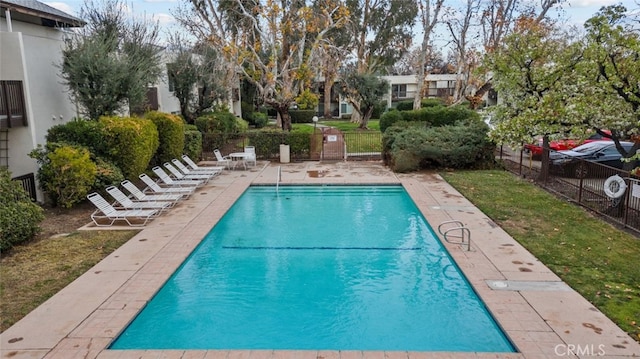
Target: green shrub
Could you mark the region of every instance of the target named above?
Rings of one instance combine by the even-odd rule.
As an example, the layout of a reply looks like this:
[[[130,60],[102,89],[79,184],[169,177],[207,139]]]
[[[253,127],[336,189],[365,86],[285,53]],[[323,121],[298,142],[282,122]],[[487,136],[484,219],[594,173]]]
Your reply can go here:
[[[261,112],[255,111],[253,105],[242,102],[241,106],[242,112],[242,117],[250,126],[254,126],[256,128],[261,128],[265,126],[268,122],[268,117],[265,109],[265,112]]]
[[[21,186],[19,182],[11,180],[11,174],[6,168],[0,167],[0,252],[4,252],[16,244],[30,240],[34,236],[40,231],[39,223],[43,220],[44,216],[41,207],[31,201],[28,195]]]
[[[404,100],[406,101],[401,101],[396,104],[395,109],[399,111],[406,111],[413,110],[413,100]]]
[[[108,159],[116,164],[120,169],[126,178],[135,178],[146,170],[153,156],[158,148],[159,143],[158,130],[152,121],[147,119],[126,117],[103,117],[99,119],[105,127],[103,128],[105,141],[110,149]]]
[[[391,127],[385,134],[383,142],[387,156],[388,163],[394,171],[403,172],[415,170],[422,168],[478,168],[493,163],[495,145],[487,138],[488,127],[480,121],[471,120],[456,126],[446,126],[423,128],[412,126],[402,128],[398,126]]]
[[[243,133],[241,132],[245,132],[248,130],[249,126],[248,122],[240,117],[235,117],[236,127],[238,132]]]
[[[379,101],[374,107],[374,109],[371,116],[372,119],[380,119],[381,115],[384,113],[387,108],[387,101]]]
[[[203,138],[202,134],[195,125],[185,125],[184,140],[184,146],[183,153],[190,157],[192,160],[201,159],[203,148]]]
[[[37,159],[40,165],[38,173],[38,180],[43,191],[48,195],[54,206],[60,206],[64,208],[70,208],[76,203],[83,201],[94,183],[96,178],[97,169],[95,164],[91,161],[89,152],[86,148],[80,147],[75,147],[53,143],[49,143],[46,150],[40,146],[29,154],[30,156]]]
[[[267,125],[268,121],[268,117],[266,113],[258,112],[254,112],[252,118],[253,116],[253,124],[255,128],[262,128]]]
[[[317,115],[315,110],[290,110],[289,113],[291,117],[291,122],[294,123],[312,123],[313,121],[313,117]]]
[[[51,127],[47,132],[46,138],[47,142],[75,144],[88,148],[91,153],[97,156],[107,155],[109,152],[108,147],[104,139],[102,130],[103,124],[97,121],[89,121],[81,119],[75,119],[66,123]]]
[[[454,125],[460,121],[465,121],[469,119],[479,119],[479,115],[474,111],[462,106],[452,106],[448,107],[442,106],[437,106],[433,107],[426,107],[418,110],[398,111],[400,118],[395,114],[390,115],[383,120],[381,119],[380,128],[382,133],[396,121],[419,122],[423,122],[427,126],[439,126]]]
[[[421,108],[423,108],[445,106],[445,104],[442,99],[436,98],[423,98],[421,101]],[[398,102],[395,108],[400,111],[408,111],[413,110],[413,100],[406,100],[404,101]]]
[[[119,167],[112,162],[104,159],[100,157],[98,157],[93,160],[96,166],[96,175],[95,180],[91,187],[90,192],[98,192],[105,195],[105,188],[112,185],[117,187],[125,178],[121,171]]]
[[[385,132],[387,128],[391,127],[393,124],[399,121],[402,121],[402,116],[401,112],[396,109],[392,109],[382,114],[379,124],[380,124],[380,128],[381,132]]]
[[[236,116],[229,112],[208,112],[199,117],[195,120],[195,124],[199,131],[203,133],[220,133],[232,136],[237,135],[240,131],[240,122],[237,121]]]
[[[258,131],[251,131],[246,134],[249,141],[256,149],[256,153],[265,158],[273,158],[279,156],[280,146],[282,144],[286,144],[290,146],[290,152],[292,157],[304,157],[308,155],[310,147],[311,136],[307,133],[288,132],[275,129],[265,129]]]
[[[303,90],[297,98],[296,96],[296,103],[299,107],[300,110],[311,110],[315,111],[315,110],[318,105],[319,101],[319,97],[308,89]]]
[[[178,158],[182,155],[184,147],[184,121],[178,116],[170,114],[154,111],[146,113],[144,117],[152,121],[155,125],[158,131],[159,145],[150,163],[151,166],[159,166],[175,158]]]

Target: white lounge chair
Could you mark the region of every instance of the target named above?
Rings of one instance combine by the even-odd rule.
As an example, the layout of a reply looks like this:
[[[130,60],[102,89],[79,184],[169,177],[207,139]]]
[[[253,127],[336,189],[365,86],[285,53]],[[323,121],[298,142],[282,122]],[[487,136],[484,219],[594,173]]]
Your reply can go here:
[[[201,180],[186,180],[172,179],[163,169],[158,166],[152,167],[152,170],[159,178],[161,181],[167,185],[174,186],[181,186],[194,187],[192,186],[199,187],[204,186],[205,181]]]
[[[92,220],[96,226],[112,226],[117,220],[125,221],[130,226],[144,226],[148,221],[153,219],[159,214],[159,210],[151,209],[144,210],[138,209],[122,209],[116,208],[109,204],[99,193],[90,193],[87,197],[97,208],[91,215]],[[101,223],[99,222],[105,220],[110,222],[107,224]],[[135,222],[143,222],[141,223],[133,223]]]
[[[180,193],[172,194],[167,193],[163,194],[146,194],[139,189],[136,185],[128,180],[125,180],[120,183],[125,189],[131,193],[136,200],[141,201],[164,201],[171,202],[172,206],[182,199],[186,198],[188,194],[187,193],[179,194]]]
[[[229,169],[231,165],[232,161],[229,157],[225,156],[223,156],[219,150],[220,149],[215,149],[214,152],[215,158],[216,156],[216,161],[218,165],[224,165],[225,168]]]
[[[256,156],[255,147],[253,146],[248,146],[244,147],[244,152],[252,155],[245,157],[245,161],[250,165],[255,166],[257,165],[257,160]]]
[[[139,177],[147,186],[143,192],[162,194],[166,193],[171,194],[181,194],[186,196],[187,198],[195,191],[196,187],[194,186],[171,186],[167,185],[161,186],[158,183],[154,182],[152,178],[145,174],[141,174]]]
[[[184,174],[209,174],[214,176],[220,174],[224,168],[220,166],[212,167],[201,167],[197,169],[191,169],[187,167],[181,162],[177,159],[174,159],[170,162]]]
[[[153,209],[157,210],[162,211],[169,209],[172,204],[171,202],[158,201],[154,202],[142,201],[133,201],[129,198],[121,191],[117,187],[113,186],[106,187],[106,190],[120,205],[122,207],[126,209]]]
[[[209,181],[214,175],[208,174],[185,174],[181,172],[174,166],[170,162],[166,162],[162,165],[173,175],[173,177],[178,180],[201,180],[205,182],[205,183]]]

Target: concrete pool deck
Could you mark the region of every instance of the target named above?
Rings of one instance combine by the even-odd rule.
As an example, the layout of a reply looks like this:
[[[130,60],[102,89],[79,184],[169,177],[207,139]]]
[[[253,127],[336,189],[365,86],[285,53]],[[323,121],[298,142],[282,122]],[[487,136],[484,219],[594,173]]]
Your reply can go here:
[[[0,335],[0,353],[3,358],[186,358],[412,358],[528,358],[589,357],[623,358],[640,356],[640,345],[576,292],[567,286],[552,272],[439,176],[429,173],[395,174],[378,162],[350,162],[328,163],[310,162],[285,164],[258,162],[258,166],[246,171],[227,171],[196,192],[193,196],[153,221],[129,241],[14,325]],[[370,352],[350,351],[272,351],[264,350],[242,351],[206,350],[107,350],[107,346],[126,326],[250,184],[275,184],[279,166],[282,171],[281,184],[402,184],[435,231],[443,221],[460,220],[471,232],[471,252],[464,246],[443,242],[478,294],[517,349],[518,353]]]

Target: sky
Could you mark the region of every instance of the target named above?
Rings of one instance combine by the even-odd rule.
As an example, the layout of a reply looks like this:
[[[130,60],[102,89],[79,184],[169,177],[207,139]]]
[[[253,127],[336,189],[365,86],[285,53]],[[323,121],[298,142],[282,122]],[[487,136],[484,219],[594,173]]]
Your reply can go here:
[[[125,0],[131,12],[137,16],[144,15],[158,21],[162,29],[166,31],[173,28],[178,28],[173,15],[179,6],[184,6],[186,0]],[[624,5],[629,9],[633,9],[637,10],[640,6],[640,0],[566,0],[563,9],[564,15],[568,18],[567,25],[577,25],[581,28],[585,21],[592,16],[603,6],[620,3]],[[55,8],[73,15],[78,16],[84,1],[80,0],[68,0],[64,1],[42,1]],[[445,5],[448,5],[457,0],[445,0]],[[531,0],[537,2],[540,0]]]

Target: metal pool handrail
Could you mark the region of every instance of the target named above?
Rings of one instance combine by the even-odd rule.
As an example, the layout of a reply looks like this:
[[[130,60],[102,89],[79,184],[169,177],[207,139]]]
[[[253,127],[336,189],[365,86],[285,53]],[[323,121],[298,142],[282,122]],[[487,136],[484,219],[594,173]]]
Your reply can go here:
[[[276,194],[279,194],[279,185],[281,178],[281,166],[278,166],[277,172],[276,187]]]
[[[465,232],[467,236],[467,251],[471,251],[471,237],[470,230],[464,226],[463,222],[456,220],[442,222],[438,227],[438,231],[443,237],[447,242],[454,244],[465,244]],[[446,229],[443,232],[442,227],[446,225],[454,225],[454,227]],[[449,237],[450,236],[461,239],[460,242],[450,240]],[[461,231],[459,235],[449,233],[457,230]]]

